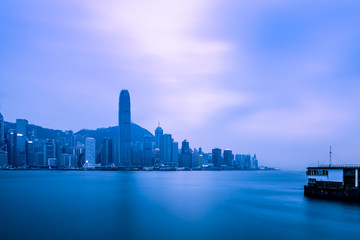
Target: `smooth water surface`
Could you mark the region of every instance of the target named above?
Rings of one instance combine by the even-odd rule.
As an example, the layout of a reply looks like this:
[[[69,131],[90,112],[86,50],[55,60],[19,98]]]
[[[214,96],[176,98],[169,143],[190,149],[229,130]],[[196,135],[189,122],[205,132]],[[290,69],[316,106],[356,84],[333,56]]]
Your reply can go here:
[[[303,186],[306,182],[305,172],[263,171],[224,171],[160,172],[112,172],[90,171],[0,171],[0,239],[357,239],[360,235],[360,204],[326,200],[307,199],[303,195]]]

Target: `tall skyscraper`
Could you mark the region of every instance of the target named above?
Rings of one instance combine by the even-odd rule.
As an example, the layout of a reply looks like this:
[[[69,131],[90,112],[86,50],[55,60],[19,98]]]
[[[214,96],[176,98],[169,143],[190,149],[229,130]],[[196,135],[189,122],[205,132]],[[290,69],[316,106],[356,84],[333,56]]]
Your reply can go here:
[[[160,137],[160,162],[163,163],[169,163],[171,162],[172,154],[172,146],[173,140],[171,134],[165,134]]]
[[[4,119],[1,113],[0,114],[0,147],[2,147],[2,146],[5,142],[4,136],[5,138],[4,125]]]
[[[119,97],[119,112],[118,116],[119,132],[119,151],[120,149],[119,159],[120,165],[125,165],[127,166],[131,164],[131,115],[130,96],[128,90],[122,90]]]
[[[163,134],[163,130],[160,126],[160,122],[158,125],[158,126],[155,131],[155,148],[160,148],[160,140]]]
[[[212,150],[212,161],[214,165],[214,167],[221,167],[221,149],[217,148],[213,149]]]
[[[89,165],[87,166],[92,166],[96,164],[96,142],[94,138],[88,137],[85,140],[85,162]]]
[[[16,127],[17,131],[16,138],[16,157],[14,162],[13,163],[14,167],[25,167],[26,165],[26,149],[27,129],[28,121],[24,119],[16,119]]]
[[[21,134],[26,137],[27,136],[27,132],[28,122],[26,119],[16,119],[16,126],[17,134]]]

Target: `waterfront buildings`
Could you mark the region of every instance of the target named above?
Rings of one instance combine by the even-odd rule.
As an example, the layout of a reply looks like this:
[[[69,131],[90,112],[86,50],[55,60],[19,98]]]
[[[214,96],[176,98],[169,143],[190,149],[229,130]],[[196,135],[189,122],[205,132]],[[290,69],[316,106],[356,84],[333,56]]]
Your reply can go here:
[[[119,97],[119,110],[118,114],[119,136],[119,149],[120,151],[119,156],[119,163],[120,165],[129,166],[131,163],[131,117],[130,96],[128,90],[122,90]]]

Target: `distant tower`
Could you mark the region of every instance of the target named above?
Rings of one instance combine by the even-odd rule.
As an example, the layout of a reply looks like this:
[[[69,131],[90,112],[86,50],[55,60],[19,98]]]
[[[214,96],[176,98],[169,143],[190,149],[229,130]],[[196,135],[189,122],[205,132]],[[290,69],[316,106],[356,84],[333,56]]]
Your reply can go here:
[[[215,149],[212,149],[212,160],[215,168],[216,167],[221,167],[221,149],[217,148],[213,148]]]
[[[131,115],[130,100],[130,96],[128,90],[122,90],[119,97],[119,111],[118,115],[119,133],[119,161],[120,165],[130,165],[131,161]]]
[[[161,137],[163,134],[163,130],[160,126],[160,124],[159,122],[158,126],[155,131],[155,148],[159,148],[160,146],[160,141]]]
[[[85,161],[87,164],[87,165],[91,166],[95,165],[96,161],[96,141],[94,138],[88,137],[85,140]]]
[[[26,165],[26,147],[27,131],[28,121],[24,119],[16,119],[16,127],[17,131],[16,140],[16,157],[14,163],[13,161],[13,166],[16,167],[25,167]]]
[[[192,154],[191,150],[189,146],[189,142],[185,139],[182,143],[181,152],[181,161],[179,163],[180,167],[183,167],[191,169],[192,167]]]

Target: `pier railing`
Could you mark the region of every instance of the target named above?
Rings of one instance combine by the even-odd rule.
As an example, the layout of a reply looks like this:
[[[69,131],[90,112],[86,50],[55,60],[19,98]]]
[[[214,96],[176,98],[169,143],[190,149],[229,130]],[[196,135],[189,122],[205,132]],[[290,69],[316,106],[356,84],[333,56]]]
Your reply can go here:
[[[317,167],[328,168],[330,167],[331,168],[360,168],[360,164],[330,164],[332,165],[325,164],[327,165],[323,164],[325,165],[320,165]]]

